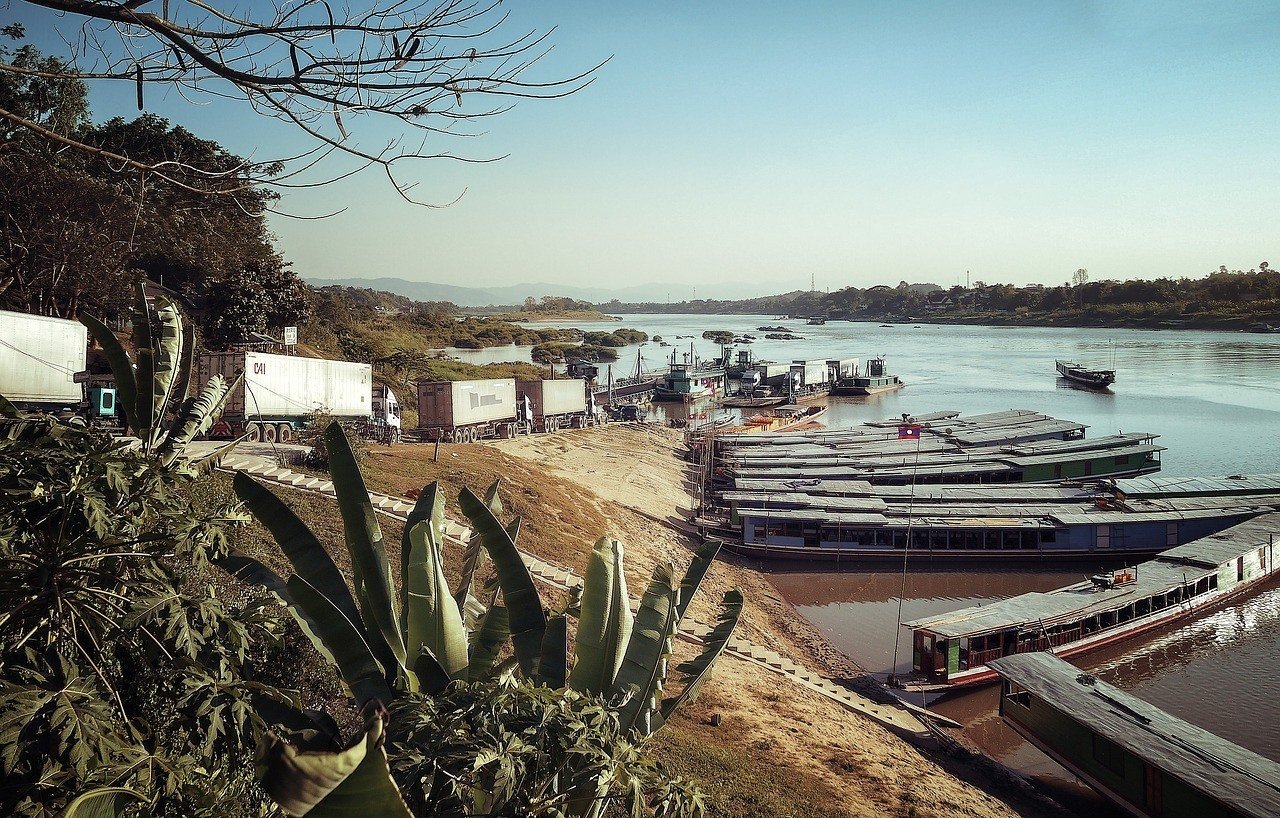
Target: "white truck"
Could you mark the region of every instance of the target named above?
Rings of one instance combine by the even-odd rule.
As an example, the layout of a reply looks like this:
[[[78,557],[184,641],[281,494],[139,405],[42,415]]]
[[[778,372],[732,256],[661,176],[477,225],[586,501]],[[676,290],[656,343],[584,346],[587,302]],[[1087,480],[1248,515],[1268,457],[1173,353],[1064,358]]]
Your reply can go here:
[[[423,381],[418,383],[419,432],[425,440],[467,443],[490,437],[513,437],[517,434],[530,431],[528,423],[517,418],[516,382],[513,378],[463,381]]]
[[[388,440],[399,439],[400,411],[394,395],[386,385],[373,385],[371,365],[367,364],[248,351],[204,353],[197,358],[196,382],[203,384],[217,374],[232,381],[243,371],[244,380],[227,401],[222,420],[227,425],[221,430],[235,437],[247,433],[249,441],[288,442],[317,413],[327,414],[337,419],[353,420],[384,432],[378,436]]]
[[[532,431],[543,432],[554,432],[562,428],[581,428],[594,425],[604,416],[596,410],[594,395],[590,393],[586,381],[579,379],[545,380],[519,380],[516,385],[518,402],[517,407],[518,418],[527,423]]]
[[[116,416],[115,390],[107,386],[93,386],[86,391],[82,386],[85,376],[88,343],[87,328],[77,321],[10,311],[0,311],[0,394],[21,410],[75,414],[89,419],[112,418]]]

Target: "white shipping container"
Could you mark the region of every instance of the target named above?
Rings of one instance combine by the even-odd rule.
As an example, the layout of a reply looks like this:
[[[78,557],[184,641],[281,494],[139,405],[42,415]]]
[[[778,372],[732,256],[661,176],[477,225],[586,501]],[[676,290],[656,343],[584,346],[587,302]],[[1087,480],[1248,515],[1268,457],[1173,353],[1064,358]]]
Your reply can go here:
[[[559,415],[585,412],[587,403],[584,381],[577,379],[517,381],[517,395],[528,398],[532,411],[533,417],[538,418],[548,415]]]
[[[516,409],[516,383],[514,379],[482,380],[442,382],[419,382],[418,389],[419,425],[423,428],[438,427],[456,427],[500,421],[514,421]]]
[[[255,352],[206,353],[200,357],[197,366],[197,380],[202,385],[216,373],[232,380],[241,369],[245,374],[245,383],[229,398],[226,414],[233,416],[276,418],[300,417],[321,411],[337,417],[363,418],[371,416],[372,368],[367,364]]]
[[[82,401],[82,387],[74,379],[75,374],[86,369],[87,343],[87,329],[77,321],[0,310],[0,394],[14,402],[33,402],[75,405]]]
[[[829,372],[826,360],[819,361],[795,361],[792,365],[792,371],[799,371],[801,375],[801,386],[810,386],[824,384],[829,381]]]
[[[772,379],[780,378],[789,374],[790,368],[788,364],[758,364],[754,367],[754,371],[761,373],[762,382]]]

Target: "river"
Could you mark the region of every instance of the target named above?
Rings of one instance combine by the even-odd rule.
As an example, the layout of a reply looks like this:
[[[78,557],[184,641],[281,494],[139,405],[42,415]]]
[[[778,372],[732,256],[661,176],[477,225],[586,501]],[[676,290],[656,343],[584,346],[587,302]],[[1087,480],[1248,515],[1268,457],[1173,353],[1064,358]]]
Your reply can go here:
[[[1088,436],[1147,430],[1160,435],[1164,476],[1280,472],[1280,335],[1180,330],[1000,327],[832,322],[819,326],[762,316],[629,315],[620,322],[575,325],[586,329],[632,327],[663,338],[674,347],[665,348],[652,341],[638,348],[647,368],[659,366],[672,350],[687,351],[691,342],[702,357],[719,354],[714,344],[700,337],[706,329],[758,336],[751,348],[758,358],[777,360],[886,357],[890,370],[909,385],[899,392],[868,398],[832,398],[827,423],[836,428],[898,415],[948,409],[970,414],[1020,407],[1089,424]],[[1280,588],[1273,588],[1140,643],[1076,660],[1100,677],[1194,723],[1271,758],[1280,760],[1280,725],[1271,702],[1280,697],[1280,676],[1273,672],[1280,649]],[[966,567],[937,571],[909,564],[904,592],[900,567],[842,570],[765,566],[781,593],[837,646],[870,672],[884,675],[894,666],[895,634],[898,670],[910,667],[910,647],[896,623],[1035,590],[1048,590],[1078,580],[1083,569],[1075,567]],[[967,735],[986,752],[1059,790],[1071,788],[1062,770],[1018,738],[995,714],[995,691],[989,688],[943,701],[938,708],[968,724]],[[1117,371],[1117,383],[1106,394],[1066,387],[1055,377],[1054,360],[1060,358]],[[770,341],[756,327],[784,325],[803,340]],[[637,349],[621,349],[616,375],[632,374]],[[508,348],[514,358],[481,350],[487,360],[527,360],[528,348]]]

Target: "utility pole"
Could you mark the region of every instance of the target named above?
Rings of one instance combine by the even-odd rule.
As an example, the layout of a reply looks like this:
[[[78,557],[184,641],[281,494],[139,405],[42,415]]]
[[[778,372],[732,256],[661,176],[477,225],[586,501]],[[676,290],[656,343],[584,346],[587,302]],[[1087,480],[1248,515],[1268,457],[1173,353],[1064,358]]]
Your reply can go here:
[[[816,274],[811,272],[811,292],[816,291]]]

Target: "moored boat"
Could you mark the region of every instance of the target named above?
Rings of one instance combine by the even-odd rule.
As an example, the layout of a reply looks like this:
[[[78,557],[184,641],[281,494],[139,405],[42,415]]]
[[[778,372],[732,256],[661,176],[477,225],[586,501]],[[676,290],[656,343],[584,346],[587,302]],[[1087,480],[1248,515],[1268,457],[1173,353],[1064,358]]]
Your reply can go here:
[[[1247,520],[1217,533],[1161,552],[1156,558],[1121,572],[1112,572],[1045,593],[1030,593],[903,624],[913,632],[913,670],[921,681],[944,686],[964,686],[994,681],[997,673],[987,664],[1004,656],[1047,650],[1061,657],[1077,655],[1196,614],[1208,607],[1267,584],[1276,572],[1276,537],[1280,532],[1280,513],[1273,512]]]
[[[842,378],[836,381],[831,390],[832,395],[868,396],[902,389],[906,384],[897,376],[886,372],[885,360],[882,356],[871,359],[867,362],[866,374],[855,372],[852,376]]]
[[[1055,364],[1058,372],[1061,377],[1071,382],[1095,389],[1105,389],[1115,382],[1116,376],[1114,370],[1093,370],[1070,361],[1057,360]]]

